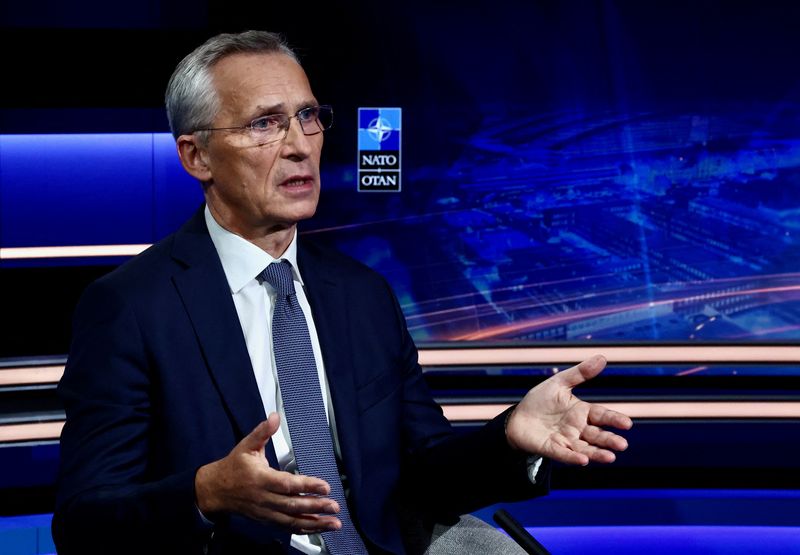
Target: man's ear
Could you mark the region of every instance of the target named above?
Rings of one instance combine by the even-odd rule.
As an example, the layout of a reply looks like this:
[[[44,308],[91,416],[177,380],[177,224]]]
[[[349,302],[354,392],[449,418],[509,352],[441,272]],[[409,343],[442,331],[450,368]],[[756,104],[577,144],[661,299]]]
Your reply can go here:
[[[182,165],[187,172],[201,182],[206,183],[212,179],[212,175],[211,170],[208,165],[208,154],[206,149],[195,135],[182,135],[177,138],[176,143],[177,151]]]

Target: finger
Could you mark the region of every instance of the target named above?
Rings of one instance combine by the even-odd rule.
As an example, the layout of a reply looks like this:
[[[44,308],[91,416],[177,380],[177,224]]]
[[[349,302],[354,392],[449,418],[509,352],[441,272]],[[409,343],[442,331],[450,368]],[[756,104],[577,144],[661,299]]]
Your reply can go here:
[[[322,517],[319,515],[307,515],[310,521],[315,522],[315,528],[311,529],[307,528],[301,528],[296,532],[300,534],[310,534],[328,530],[339,530],[342,526],[341,521],[335,517]]]
[[[592,462],[603,463],[613,463],[616,459],[616,455],[614,452],[603,449],[594,449],[589,453],[587,454]]]
[[[248,451],[257,452],[262,452],[266,444],[280,426],[280,416],[276,413],[271,413],[268,419],[259,424],[244,438],[240,441],[239,446]]]
[[[604,463],[610,463],[616,461],[616,456],[613,452],[606,449],[599,448],[585,441],[578,439],[570,441],[569,447],[576,452],[585,455],[589,461]]]
[[[595,355],[577,365],[556,374],[554,378],[563,385],[569,388],[573,388],[598,375],[606,367],[606,359],[601,355]]]
[[[260,485],[263,490],[284,495],[306,495],[306,494],[327,496],[330,492],[330,485],[325,481],[315,477],[295,474],[283,471],[279,471],[267,469],[263,476],[263,481]]]
[[[601,463],[610,463],[616,461],[616,455],[612,452],[605,449],[601,449],[591,445],[585,441],[578,439],[570,439],[563,436],[556,436],[554,440],[550,442],[546,446],[547,456],[552,459],[564,463],[585,466],[591,461]]]
[[[620,451],[627,449],[628,444],[626,439],[612,432],[593,426],[587,426],[581,434],[581,438],[592,446]]]
[[[276,523],[280,526],[294,533],[303,534],[317,533],[341,529],[342,525],[340,520],[336,517],[313,514],[301,515],[288,515],[277,511],[265,510],[256,515],[257,519]]]
[[[633,424],[631,418],[626,415],[599,405],[594,404],[590,406],[589,415],[589,422],[594,425],[599,426],[611,426],[620,429],[626,430],[631,428]]]
[[[572,442],[563,436],[558,435],[548,440],[544,445],[541,454],[553,460],[568,464],[586,466],[589,462],[589,457],[585,454],[577,451],[570,446]]]
[[[258,502],[263,507],[291,516],[315,514],[324,515],[334,515],[339,512],[340,508],[338,504],[335,500],[325,497],[321,497],[313,495],[283,495],[272,492],[264,492]]]

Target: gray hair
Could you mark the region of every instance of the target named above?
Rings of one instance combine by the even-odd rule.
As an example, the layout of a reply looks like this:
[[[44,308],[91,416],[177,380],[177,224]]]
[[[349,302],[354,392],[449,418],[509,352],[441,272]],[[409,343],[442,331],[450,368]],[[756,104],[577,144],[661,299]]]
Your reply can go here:
[[[271,32],[251,30],[236,34],[220,34],[211,38],[188,55],[178,64],[170,79],[166,90],[165,101],[169,123],[173,136],[177,139],[180,135],[192,133],[199,129],[210,127],[219,109],[219,102],[216,91],[212,83],[211,68],[224,57],[239,53],[277,53],[286,55],[299,64],[298,57],[281,36]],[[207,142],[207,133],[199,132],[201,142]]]

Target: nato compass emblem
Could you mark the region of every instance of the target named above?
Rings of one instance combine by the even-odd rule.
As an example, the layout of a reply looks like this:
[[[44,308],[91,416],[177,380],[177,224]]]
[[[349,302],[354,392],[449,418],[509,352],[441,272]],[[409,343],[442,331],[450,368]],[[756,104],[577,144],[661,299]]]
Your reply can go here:
[[[401,192],[401,108],[358,108],[358,192]]]

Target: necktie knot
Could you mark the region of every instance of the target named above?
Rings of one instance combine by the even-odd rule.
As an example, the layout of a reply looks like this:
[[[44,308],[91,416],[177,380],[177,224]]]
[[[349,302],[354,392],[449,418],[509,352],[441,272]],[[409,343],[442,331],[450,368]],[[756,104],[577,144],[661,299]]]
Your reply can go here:
[[[280,296],[289,296],[295,293],[291,263],[285,260],[281,260],[268,265],[260,275],[261,279],[271,285],[277,292]]]

